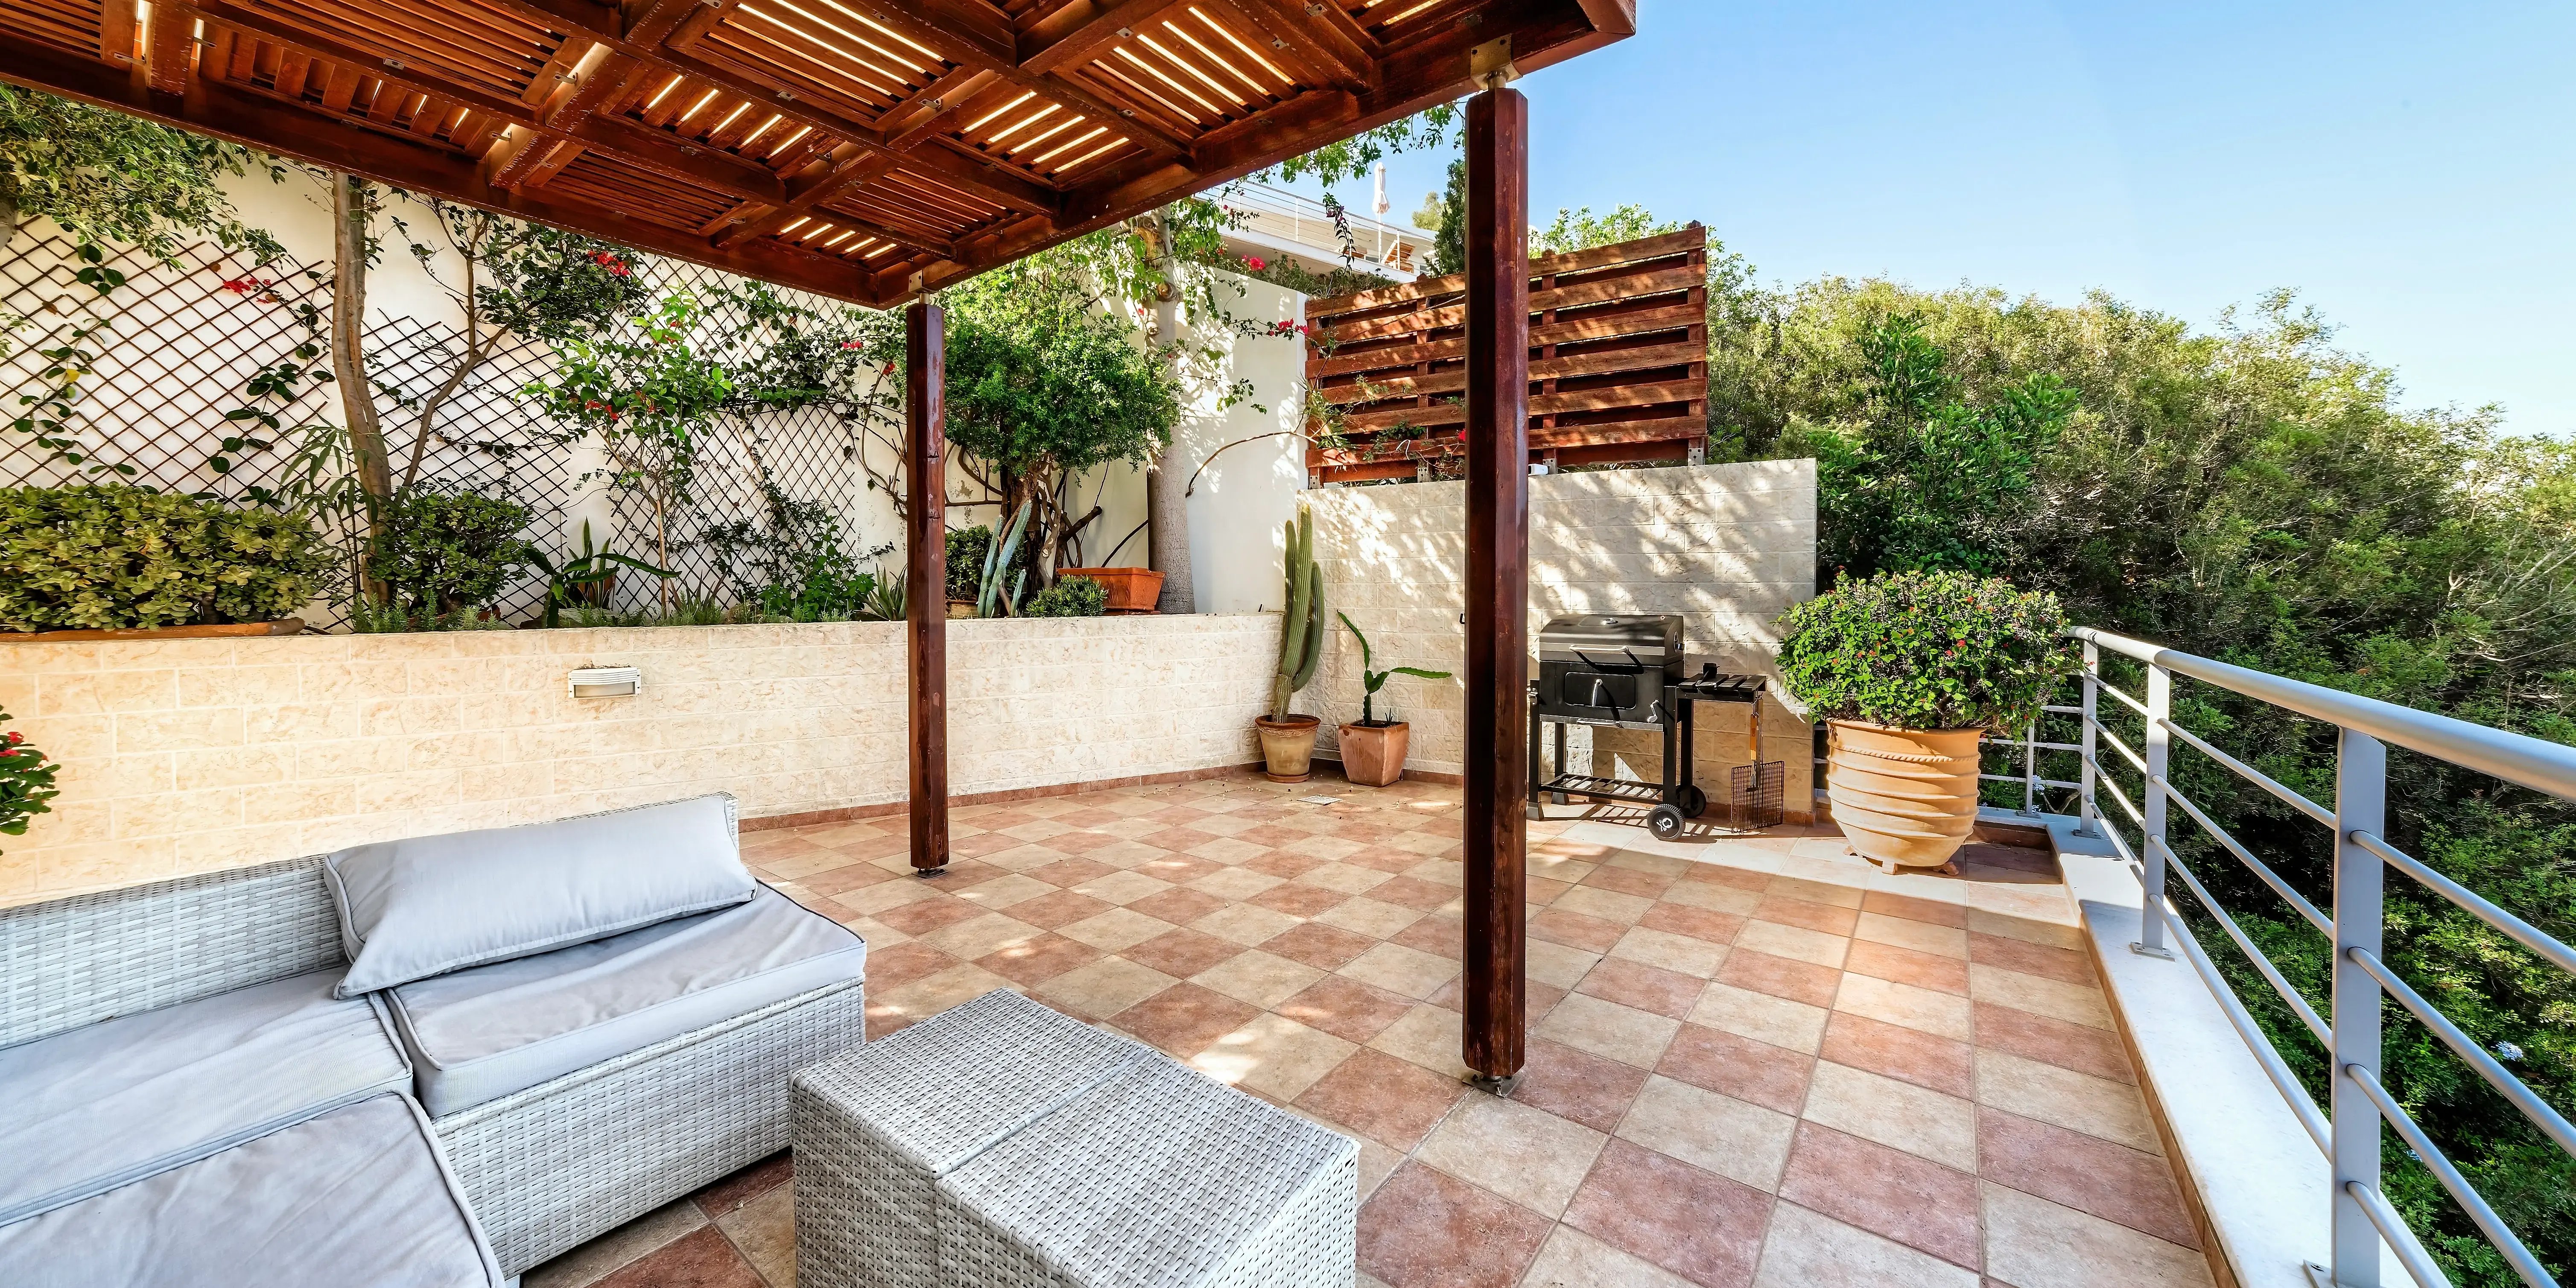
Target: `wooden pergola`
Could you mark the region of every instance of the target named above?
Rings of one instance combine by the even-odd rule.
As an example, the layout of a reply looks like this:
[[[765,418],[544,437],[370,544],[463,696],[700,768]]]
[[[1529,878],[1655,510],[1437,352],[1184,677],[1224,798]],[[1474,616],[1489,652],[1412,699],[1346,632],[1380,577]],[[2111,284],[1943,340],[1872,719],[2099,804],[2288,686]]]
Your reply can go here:
[[[1468,508],[1465,1059],[1482,1078],[1504,1085],[1521,1069],[1524,1038],[1523,826],[1528,352],[1526,102],[1509,79],[1633,34],[1635,0],[332,0],[0,0],[0,78],[371,179],[877,308],[909,303],[910,585],[943,586],[941,313],[925,292],[1466,93],[1469,215],[1465,369]],[[913,864],[927,876],[947,866],[943,609],[938,595],[911,596]]]

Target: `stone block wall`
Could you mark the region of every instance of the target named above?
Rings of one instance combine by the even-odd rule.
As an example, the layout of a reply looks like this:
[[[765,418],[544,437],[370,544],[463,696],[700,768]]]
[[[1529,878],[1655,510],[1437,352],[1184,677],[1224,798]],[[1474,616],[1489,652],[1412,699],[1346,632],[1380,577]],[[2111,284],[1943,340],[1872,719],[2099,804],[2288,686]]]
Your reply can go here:
[[[1530,479],[1531,634],[1550,616],[1589,612],[1681,614],[1689,651],[1728,670],[1773,673],[1780,614],[1815,594],[1816,507],[1814,462],[1797,460],[1551,475]],[[1322,489],[1311,494],[1328,602],[1368,632],[1380,670],[1397,664],[1463,671],[1464,486],[1458,482]],[[1463,772],[1463,691],[1460,680],[1429,682],[1398,676],[1381,693],[1379,706],[1410,722],[1411,764],[1439,774]],[[1328,746],[1337,723],[1360,718],[1360,649],[1338,620],[1316,682],[1300,695],[1299,709],[1324,717]],[[1807,814],[1813,793],[1809,725],[1775,700],[1763,702],[1764,759],[1784,761],[1786,805],[1793,818]],[[1660,740],[1652,733],[1577,730],[1569,741],[1569,761],[1596,773],[1651,779],[1660,773]],[[1747,709],[1737,704],[1700,703],[1696,778],[1713,799],[1723,799],[1727,770],[1744,762]]]
[[[534,821],[722,789],[737,793],[748,818],[900,802],[908,784],[903,626],[894,622],[801,625],[451,633],[53,644],[0,644],[0,705],[33,743],[62,762],[62,796],[19,837],[0,838],[0,905],[310,854],[365,841]],[[952,785],[962,795],[1211,769],[1259,759],[1250,723],[1264,706],[1279,639],[1277,614],[951,622],[949,655]],[[572,699],[565,672],[583,665],[640,666],[645,689],[637,698]]]

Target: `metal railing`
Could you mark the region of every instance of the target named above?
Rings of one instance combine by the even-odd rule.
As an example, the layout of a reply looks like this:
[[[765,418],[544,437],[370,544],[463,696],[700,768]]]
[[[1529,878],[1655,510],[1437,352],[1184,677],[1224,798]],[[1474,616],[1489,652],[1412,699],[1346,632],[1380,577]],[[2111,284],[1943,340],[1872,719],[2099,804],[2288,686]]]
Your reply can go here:
[[[2576,748],[2241,668],[2088,628],[2070,632],[2083,643],[2082,705],[2046,708],[2082,720],[2080,743],[2041,742],[2036,724],[2018,741],[2024,773],[1982,777],[2024,784],[2024,811],[2037,813],[2044,789],[2072,790],[2080,804],[2079,835],[2103,837],[2140,872],[2145,891],[2137,953],[2171,960],[2178,946],[2333,1168],[2331,1265],[2311,1268],[2339,1288],[2381,1288],[2380,1240],[2425,1288],[2449,1288],[2449,1281],[2381,1192],[2381,1121],[2386,1122],[2531,1288],[2559,1288],[2557,1281],[2382,1084],[2382,995],[2392,998],[2565,1151],[2576,1157],[2576,1127],[2388,967],[2382,956],[2383,878],[2393,868],[2562,969],[2576,974],[2576,951],[2400,850],[2386,839],[2386,746],[2394,745],[2529,789],[2576,801]],[[2335,802],[2321,805],[2177,724],[2172,715],[2176,676],[2222,688],[2337,728]],[[2259,787],[2334,833],[2330,908],[2317,907],[2171,782],[2170,761],[2178,744]],[[2329,1014],[2321,1017],[2220,904],[2166,839],[2170,812],[2175,807],[2334,944]],[[2329,1106],[2321,1111],[2185,925],[2165,890],[2173,874],[2331,1056]],[[2101,664],[2106,651],[2144,664],[2146,693],[2134,696],[2104,679]],[[2143,747],[2131,747],[2099,719],[2105,694],[2144,720]],[[2054,750],[2080,757],[2080,781],[2041,778],[2038,754]],[[2143,799],[2132,802],[2099,758],[2106,746],[2144,782]],[[2099,806],[2106,793],[2122,817],[2115,823]]]

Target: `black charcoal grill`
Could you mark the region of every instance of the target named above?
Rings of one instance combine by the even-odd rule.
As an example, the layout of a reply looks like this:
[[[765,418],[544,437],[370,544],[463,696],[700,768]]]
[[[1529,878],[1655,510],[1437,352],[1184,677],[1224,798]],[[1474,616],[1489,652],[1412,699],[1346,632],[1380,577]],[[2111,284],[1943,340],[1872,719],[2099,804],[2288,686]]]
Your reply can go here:
[[[1758,699],[1767,684],[1761,675],[1720,673],[1711,661],[1691,675],[1685,662],[1682,618],[1676,615],[1583,615],[1553,617],[1540,631],[1537,676],[1530,685],[1529,814],[1540,818],[1542,797],[1576,797],[1648,807],[1650,829],[1662,840],[1679,836],[1687,820],[1703,816],[1710,802],[1693,780],[1694,705],[1700,700],[1752,704],[1750,764],[1735,769],[1729,803],[1731,824],[1739,828],[1773,826],[1781,820],[1783,763],[1761,761]],[[1662,782],[1653,783],[1565,772],[1567,725],[1656,730],[1662,735]],[[1553,724],[1557,775],[1546,777],[1541,757],[1542,728]]]

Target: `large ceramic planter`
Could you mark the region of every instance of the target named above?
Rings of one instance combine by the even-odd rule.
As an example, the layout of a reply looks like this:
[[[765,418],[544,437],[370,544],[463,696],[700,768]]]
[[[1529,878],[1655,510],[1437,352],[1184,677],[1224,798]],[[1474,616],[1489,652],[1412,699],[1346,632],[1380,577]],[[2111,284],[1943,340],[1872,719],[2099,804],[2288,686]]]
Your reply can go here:
[[[1345,724],[1338,726],[1338,742],[1345,776],[1352,784],[1376,787],[1390,786],[1402,778],[1406,761],[1410,728],[1405,722],[1390,722],[1381,725]]]
[[[1282,721],[1265,717],[1256,718],[1256,726],[1265,759],[1266,775],[1271,781],[1288,783],[1305,782],[1311,777],[1312,755],[1320,724],[1319,718],[1311,715],[1291,715]]]
[[[116,629],[69,629],[23,633],[0,633],[0,641],[36,643],[123,640],[154,640],[275,636],[289,636],[302,633],[305,623],[296,617],[272,622],[215,624],[152,628]]]
[[[1130,614],[1156,612],[1166,574],[1141,567],[1099,567],[1095,568],[1065,568],[1056,570],[1058,576],[1080,576],[1099,582],[1108,593],[1105,611],[1110,614]]]
[[[1886,867],[1939,867],[1947,864],[1971,834],[1978,806],[1978,751],[1983,729],[1907,730],[1853,721],[1829,720],[1828,794],[1835,824],[1858,854]]]

